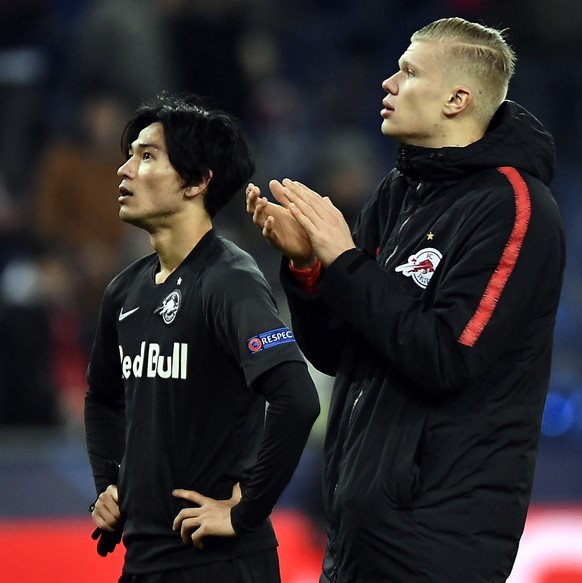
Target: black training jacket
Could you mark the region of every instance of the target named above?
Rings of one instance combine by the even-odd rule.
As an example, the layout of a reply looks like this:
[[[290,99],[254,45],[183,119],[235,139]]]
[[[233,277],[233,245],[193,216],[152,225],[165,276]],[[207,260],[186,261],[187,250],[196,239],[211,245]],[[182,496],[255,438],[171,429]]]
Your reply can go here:
[[[565,260],[563,230],[558,208],[548,188],[554,169],[553,140],[536,119],[517,104],[507,101],[501,106],[483,139],[467,147],[434,149],[400,146],[397,167],[384,179],[366,203],[354,229],[356,248],[341,255],[322,275],[315,298],[306,297],[284,263],[280,274],[289,302],[296,339],[307,358],[320,370],[336,377],[329,413],[325,450],[324,494],[328,541],[322,581],[346,583],[493,583],[505,581],[513,564],[528,508],[542,414],[549,381],[553,332]]]

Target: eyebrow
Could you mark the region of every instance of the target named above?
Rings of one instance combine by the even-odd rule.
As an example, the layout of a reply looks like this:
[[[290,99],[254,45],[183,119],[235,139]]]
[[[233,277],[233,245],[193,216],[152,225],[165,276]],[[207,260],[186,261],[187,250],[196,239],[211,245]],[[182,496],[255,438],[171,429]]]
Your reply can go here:
[[[159,145],[152,143],[145,143],[133,142],[130,146],[129,150],[140,149],[144,149],[151,148],[156,150],[161,151],[161,147]]]
[[[398,65],[401,70],[405,70],[403,69],[408,68],[415,70],[417,70],[417,68],[419,68],[409,61],[409,60],[401,58],[398,62]]]

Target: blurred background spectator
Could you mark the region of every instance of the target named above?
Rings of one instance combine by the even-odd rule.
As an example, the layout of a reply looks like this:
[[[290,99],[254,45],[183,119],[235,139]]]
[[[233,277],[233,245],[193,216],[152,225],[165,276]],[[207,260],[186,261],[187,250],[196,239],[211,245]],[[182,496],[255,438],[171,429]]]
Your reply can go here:
[[[86,95],[96,91],[116,95],[125,99],[132,109],[144,98],[174,85],[165,25],[164,1],[160,0],[99,0],[90,2],[85,11],[79,15],[78,23],[72,28],[66,58],[70,59],[69,87],[73,98]]]
[[[460,15],[506,29],[520,59],[508,96],[526,106],[554,132],[558,165],[552,189],[564,215],[569,252],[564,289],[556,330],[553,376],[545,414],[533,499],[535,509],[551,503],[582,505],[582,363],[580,344],[582,329],[582,207],[578,193],[582,177],[582,115],[576,102],[581,88],[582,1],[576,0],[417,0],[297,0],[45,0],[1,0],[0,5],[0,330],[0,488],[5,494],[0,502],[0,528],[7,518],[80,516],[94,493],[81,435],[85,369],[101,294],[110,277],[135,258],[150,251],[148,238],[117,220],[117,168],[123,160],[118,141],[129,111],[162,89],[196,91],[237,115],[251,138],[257,161],[255,181],[265,189],[268,179],[290,177],[305,181],[331,198],[352,224],[366,196],[393,164],[395,146],[380,134],[381,82],[391,74],[413,31],[436,17]],[[286,513],[281,523],[300,530],[318,552],[321,541],[321,446],[331,379],[312,370],[320,391],[323,411],[294,478],[277,508],[282,513],[290,509],[309,522],[298,525]],[[288,317],[278,281],[278,255],[271,251],[245,214],[243,193],[219,217],[216,228],[254,255],[272,285],[284,317]],[[582,581],[582,565],[572,579],[551,579],[553,583]],[[284,583],[312,581],[305,576]],[[524,583],[543,583],[531,578]]]
[[[78,306],[81,318],[83,348],[88,352],[92,341],[95,322],[105,286],[117,272],[120,266],[146,252],[147,237],[138,230],[138,235],[118,218],[118,186],[120,181],[115,171],[124,161],[120,146],[120,130],[132,111],[118,95],[93,92],[85,96],[74,119],[78,122],[69,134],[48,142],[39,163],[36,184],[31,203],[31,216],[37,234],[48,244],[61,248],[74,264],[75,294],[73,301]],[[137,245],[139,239],[144,241],[143,245]]]
[[[0,339],[0,426],[29,425],[56,425],[59,420],[57,411],[58,407],[51,370],[51,337],[50,322],[52,309],[48,300],[49,285],[44,275],[50,268],[51,259],[39,246],[24,226],[23,218],[9,197],[4,184],[0,181],[0,328],[2,332]]]
[[[103,292],[107,284],[120,269],[149,250],[146,233],[129,227],[118,219],[118,179],[115,171],[124,161],[119,145],[120,131],[132,110],[118,95],[96,91],[83,93],[70,132],[47,142],[38,165],[36,188],[32,190],[29,216],[36,235],[47,248],[58,249],[66,263],[62,268],[60,294],[55,299],[51,321],[53,337],[53,372],[66,419],[81,424],[85,388],[85,372]]]
[[[23,195],[33,174],[30,162],[38,152],[47,128],[41,118],[41,113],[49,98],[51,76],[53,72],[51,56],[52,39],[51,34],[51,6],[49,0],[3,0],[0,6],[0,122],[2,129],[0,136],[0,167],[7,188],[15,195]]]

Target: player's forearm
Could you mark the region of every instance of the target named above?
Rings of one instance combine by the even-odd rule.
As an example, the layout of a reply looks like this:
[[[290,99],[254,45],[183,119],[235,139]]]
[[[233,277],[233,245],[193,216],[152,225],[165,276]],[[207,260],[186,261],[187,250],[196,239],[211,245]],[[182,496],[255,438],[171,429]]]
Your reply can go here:
[[[265,432],[262,444],[248,483],[243,484],[243,499],[231,512],[231,519],[236,532],[241,533],[260,524],[270,513],[293,474],[297,466],[313,425],[320,411],[316,389],[304,363],[284,363],[261,378],[269,404],[265,424]]]
[[[85,419],[85,433],[87,449],[96,487],[98,493],[105,490],[109,484],[114,483],[112,479],[112,464],[117,465],[122,459],[125,447],[124,442],[125,418],[123,404],[119,403],[107,404],[97,398],[90,389],[86,396],[84,413]]]

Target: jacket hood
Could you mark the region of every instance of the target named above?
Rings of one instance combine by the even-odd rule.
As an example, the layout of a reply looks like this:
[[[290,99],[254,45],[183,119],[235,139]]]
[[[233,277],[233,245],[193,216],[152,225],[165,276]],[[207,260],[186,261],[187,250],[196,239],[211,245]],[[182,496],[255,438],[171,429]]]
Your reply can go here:
[[[481,170],[503,166],[511,166],[534,176],[547,185],[552,181],[555,165],[555,151],[553,138],[537,118],[517,103],[505,100],[496,113],[484,137],[466,147],[448,147],[436,149],[409,145],[399,145],[397,167],[405,176],[419,179],[430,180],[451,179]]]

